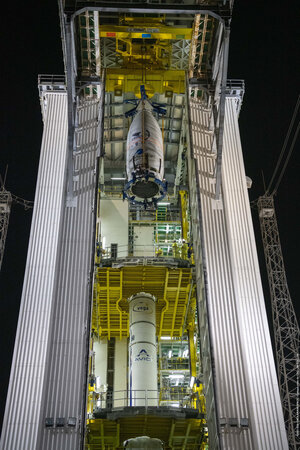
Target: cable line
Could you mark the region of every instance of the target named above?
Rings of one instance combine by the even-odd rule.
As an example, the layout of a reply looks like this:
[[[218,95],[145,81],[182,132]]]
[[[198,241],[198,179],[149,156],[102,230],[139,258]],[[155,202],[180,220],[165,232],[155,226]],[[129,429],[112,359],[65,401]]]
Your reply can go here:
[[[283,146],[280,154],[274,171],[271,180],[265,193],[265,195],[269,195],[270,190],[278,171],[287,146],[290,138],[291,133],[293,129],[297,114],[300,104],[300,96],[299,94],[297,101],[293,114],[288,130],[287,134],[285,138]],[[299,123],[298,126],[294,136],[292,144],[287,157],[287,162],[290,158],[291,154],[294,147],[299,129]],[[285,170],[287,165],[286,161],[285,163],[279,177],[280,177],[279,183],[278,181],[276,185],[276,186],[271,195],[274,195],[276,192]]]
[[[21,198],[11,193],[13,202],[19,204],[23,206],[25,210],[27,210],[31,208],[33,208],[34,202],[32,201]]]
[[[293,150],[297,139],[300,127],[300,122],[299,122],[292,141],[289,152],[286,158],[284,165],[282,169],[275,187],[271,195],[277,194],[276,193],[278,188],[284,173],[288,163]]]

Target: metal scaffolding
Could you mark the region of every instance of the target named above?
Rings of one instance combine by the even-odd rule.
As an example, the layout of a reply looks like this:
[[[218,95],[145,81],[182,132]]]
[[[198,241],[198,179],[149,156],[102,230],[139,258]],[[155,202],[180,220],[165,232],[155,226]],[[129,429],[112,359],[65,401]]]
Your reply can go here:
[[[261,230],[265,256],[270,290],[272,309],[273,323],[275,343],[275,352],[277,363],[278,378],[282,405],[290,449],[298,449],[300,445],[299,414],[299,383],[300,371],[299,348],[300,338],[299,327],[288,288],[275,211],[273,196],[265,196],[258,198],[258,206]]]
[[[6,191],[6,190],[3,185],[0,190],[0,271],[1,269],[4,252],[7,233],[9,221],[12,200],[12,196],[10,192]]]

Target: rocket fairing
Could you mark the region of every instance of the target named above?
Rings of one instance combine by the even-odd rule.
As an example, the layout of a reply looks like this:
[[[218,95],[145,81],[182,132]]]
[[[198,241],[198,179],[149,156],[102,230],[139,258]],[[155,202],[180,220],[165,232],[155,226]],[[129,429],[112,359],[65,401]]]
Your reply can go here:
[[[126,166],[128,182],[125,187],[124,193],[124,197],[135,203],[146,205],[150,203],[156,203],[166,195],[167,186],[164,180],[164,168],[163,139],[161,130],[157,121],[152,113],[153,107],[145,95],[141,100],[136,109],[137,113],[132,122],[128,132],[127,141],[127,149]]]

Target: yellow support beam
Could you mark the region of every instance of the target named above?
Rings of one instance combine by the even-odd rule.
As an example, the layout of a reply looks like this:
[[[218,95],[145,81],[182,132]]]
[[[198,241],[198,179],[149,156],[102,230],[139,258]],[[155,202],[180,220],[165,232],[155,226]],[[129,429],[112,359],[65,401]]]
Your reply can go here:
[[[155,92],[167,95],[170,93],[185,94],[185,71],[181,70],[168,70],[152,69],[147,71],[146,93],[150,98]],[[140,95],[140,87],[144,74],[143,68],[136,66],[134,69],[130,68],[106,68],[106,92],[113,92],[117,89],[123,92],[131,92],[138,96]]]
[[[100,423],[101,431],[101,446],[102,450],[105,450],[105,446],[104,433],[104,427],[103,420],[101,420],[101,425]]]
[[[109,272],[107,272],[107,291],[106,296],[107,294],[107,308],[106,313],[107,313],[108,331],[108,340],[110,340],[110,297],[109,280]]]
[[[162,309],[160,322],[159,333],[158,337],[160,338],[162,334],[162,330],[164,315],[167,310],[168,310],[169,306],[169,305],[168,301],[166,297],[169,274],[169,271],[167,271],[166,274],[164,290],[164,294],[163,299],[165,301],[165,305],[163,309]]]
[[[176,295],[175,304],[173,310],[172,326],[171,333],[171,337],[173,337],[174,333],[175,318],[176,318],[178,302],[179,300],[180,288],[182,276],[182,272],[181,271],[179,277],[178,281],[178,285],[176,291]]]
[[[192,37],[192,28],[174,28],[166,26],[160,25],[158,27],[148,26],[145,24],[143,24],[138,27],[133,27],[114,25],[101,25],[99,31],[100,38],[131,39],[144,39],[173,40],[190,40]]]
[[[191,427],[191,423],[188,423],[188,424],[185,437],[184,440],[182,448],[182,450],[185,450],[186,448],[187,443]]]
[[[190,313],[188,317],[188,327],[187,325],[188,332],[189,348],[190,356],[191,376],[197,377],[196,365],[197,357],[196,346],[194,341],[195,327],[195,321],[196,303],[196,299],[195,297],[191,299],[190,306]]]
[[[187,191],[183,190],[180,190],[179,193],[180,197],[181,209],[182,229],[182,240],[183,238],[186,242],[188,238],[189,225],[188,218],[187,210],[188,212],[188,196]]]

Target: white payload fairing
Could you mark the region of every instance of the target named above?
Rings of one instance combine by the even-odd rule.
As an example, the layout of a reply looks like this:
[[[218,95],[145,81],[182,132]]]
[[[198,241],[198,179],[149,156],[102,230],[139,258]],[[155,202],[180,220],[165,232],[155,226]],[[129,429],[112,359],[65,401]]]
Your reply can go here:
[[[127,149],[126,166],[128,182],[125,187],[124,193],[124,197],[135,203],[144,205],[156,203],[166,195],[167,185],[164,179],[164,166],[163,139],[161,130],[158,123],[153,114],[153,109],[157,111],[157,107],[160,113],[164,113],[163,108],[152,105],[145,94],[141,85],[141,99],[135,110],[137,113],[130,126],[127,138]]]

